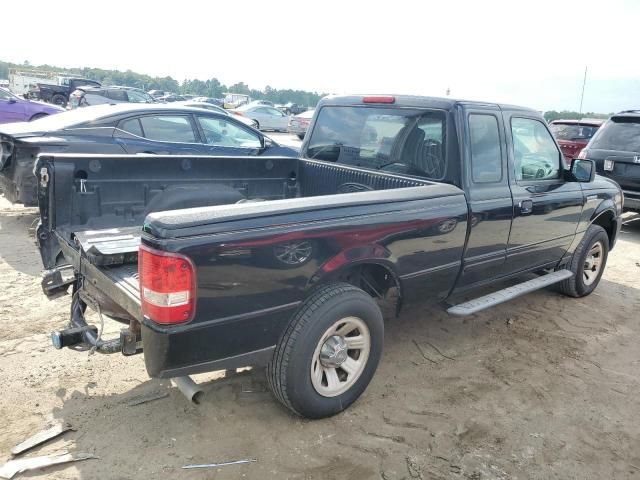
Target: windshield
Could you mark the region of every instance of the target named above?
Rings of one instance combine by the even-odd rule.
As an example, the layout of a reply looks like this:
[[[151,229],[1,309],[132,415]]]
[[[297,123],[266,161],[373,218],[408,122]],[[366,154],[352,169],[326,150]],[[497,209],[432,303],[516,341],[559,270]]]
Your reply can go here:
[[[13,99],[17,99],[20,97],[18,97],[7,89],[3,88],[0,87],[0,99],[3,99],[7,100],[13,98]]]
[[[636,152],[640,152],[640,118],[635,117],[623,118],[614,118],[606,122],[600,129],[588,148],[597,149]]]
[[[326,106],[320,110],[308,143],[306,154],[307,158],[323,160],[420,176],[440,181],[444,177],[446,166],[443,146],[445,138],[445,113],[440,111],[431,111],[385,107],[351,106]]]
[[[555,123],[550,125],[551,130],[556,139],[561,140],[568,140],[572,141],[581,140],[589,140],[599,128],[597,126],[573,124],[565,124]]]

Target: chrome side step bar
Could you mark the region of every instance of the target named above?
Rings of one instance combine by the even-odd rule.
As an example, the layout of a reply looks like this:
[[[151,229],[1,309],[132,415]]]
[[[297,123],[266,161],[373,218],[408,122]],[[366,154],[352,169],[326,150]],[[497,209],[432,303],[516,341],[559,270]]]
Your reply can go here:
[[[450,315],[465,316],[470,315],[534,291],[562,281],[571,277],[574,274],[568,270],[559,270],[519,284],[500,290],[466,302],[456,305],[450,307],[447,311]]]

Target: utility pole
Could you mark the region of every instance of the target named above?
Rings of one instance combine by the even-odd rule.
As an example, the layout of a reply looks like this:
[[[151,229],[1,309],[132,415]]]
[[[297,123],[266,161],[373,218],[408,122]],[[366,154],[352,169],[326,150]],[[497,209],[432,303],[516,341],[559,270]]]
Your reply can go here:
[[[583,82],[581,97],[580,104],[579,113],[582,114],[583,104],[584,94],[587,76],[587,66],[585,66],[585,70]]]

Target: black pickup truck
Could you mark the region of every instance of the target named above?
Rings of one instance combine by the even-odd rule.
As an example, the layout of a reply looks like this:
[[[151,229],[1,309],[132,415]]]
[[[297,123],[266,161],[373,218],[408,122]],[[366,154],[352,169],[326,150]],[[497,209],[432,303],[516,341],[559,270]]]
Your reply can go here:
[[[37,235],[46,272],[42,285],[49,296],[72,289],[71,325],[51,335],[55,347],[92,348],[102,353],[143,354],[149,376],[184,380],[190,374],[249,366],[267,366],[267,376],[275,396],[292,411],[312,419],[332,415],[348,407],[365,390],[380,360],[383,344],[383,317],[393,317],[410,302],[447,303],[450,314],[466,315],[554,283],[570,297],[586,296],[597,286],[621,226],[622,192],[615,182],[596,175],[593,161],[576,159],[565,171],[562,155],[543,119],[533,110],[503,105],[408,96],[328,97],[320,102],[299,157],[149,157],[78,155],[41,155],[36,164],[41,222]],[[128,325],[118,337],[106,339],[85,318],[86,307]],[[461,295],[499,281],[509,286],[473,300],[455,303]]]
[[[99,87],[101,86],[100,82],[82,78],[64,78],[61,85],[42,84],[44,83],[37,84],[37,89],[30,94],[43,101],[64,107],[69,101],[70,94],[80,86],[90,86]]]

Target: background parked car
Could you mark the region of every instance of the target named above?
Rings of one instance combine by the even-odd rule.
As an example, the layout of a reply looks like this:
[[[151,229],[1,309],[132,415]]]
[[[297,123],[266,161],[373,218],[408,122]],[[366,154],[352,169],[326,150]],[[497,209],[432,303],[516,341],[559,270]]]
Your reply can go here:
[[[29,95],[43,101],[65,107],[69,100],[71,93],[81,86],[92,86],[99,87],[101,86],[100,82],[82,78],[61,77],[59,85],[55,85],[42,83],[38,83],[36,89],[30,91]]]
[[[564,156],[566,164],[570,165],[572,159],[577,157],[579,153],[587,144],[604,121],[598,119],[564,120],[555,120],[550,123],[550,129],[557,141]]]
[[[288,129],[289,133],[292,133],[297,135],[299,139],[303,139],[309,126],[311,120],[314,114],[315,110],[309,110],[297,115],[289,117]]]
[[[223,108],[213,104],[207,102],[201,101],[195,101],[198,99],[194,99],[194,100],[182,102],[175,102],[174,105],[178,105],[188,107],[205,109],[211,111],[217,112],[224,115],[230,116],[232,114]],[[257,122],[246,117],[242,116],[235,116],[234,118],[251,127],[257,129],[258,125]]]
[[[288,125],[288,117],[281,111],[273,107],[261,105],[256,105],[248,104],[235,109],[231,110],[235,115],[244,116],[256,121],[260,130],[264,130],[287,131]]]
[[[225,109],[233,109],[249,103],[251,99],[249,95],[242,94],[226,93],[225,96],[223,105]]]
[[[36,205],[36,181],[33,172],[33,163],[39,152],[121,154],[148,154],[213,155],[234,156],[267,155],[297,157],[298,151],[280,145],[260,132],[249,127],[232,116],[196,108],[162,104],[140,104],[123,103],[115,105],[101,105],[72,110],[28,123],[3,124],[0,130],[0,184],[8,201]]]
[[[251,102],[250,103],[250,104],[257,105],[262,105],[274,107],[274,103],[270,101],[266,100],[255,100]]]
[[[285,114],[290,115],[296,115],[301,113],[307,110],[307,108],[303,106],[301,106],[295,103],[290,102],[282,106],[282,110]]]
[[[215,98],[211,97],[199,96],[201,97],[196,97],[191,100],[199,102],[204,102],[222,107],[224,103],[223,99]]]
[[[128,103],[154,103],[155,101],[153,97],[142,90],[133,87],[115,86],[104,86],[100,87],[81,87],[77,89],[70,95],[69,102],[69,108],[73,108],[97,105],[105,104]]]
[[[15,95],[6,89],[0,87],[0,123],[18,122],[35,120],[45,116],[65,111],[62,107],[42,102],[24,99]]]
[[[150,91],[146,92],[154,98],[161,97],[165,95],[170,93],[171,92],[166,92],[162,90],[159,90],[156,89],[152,90],[148,90]]]
[[[163,96],[157,97],[155,97],[155,100],[159,102],[169,103],[179,101],[183,101],[187,100],[184,96],[171,93]]]
[[[601,126],[585,148],[580,153],[577,157],[595,160],[597,172],[616,181],[623,190],[625,210],[633,210],[640,213],[640,110],[631,110],[621,112],[612,116]]]

